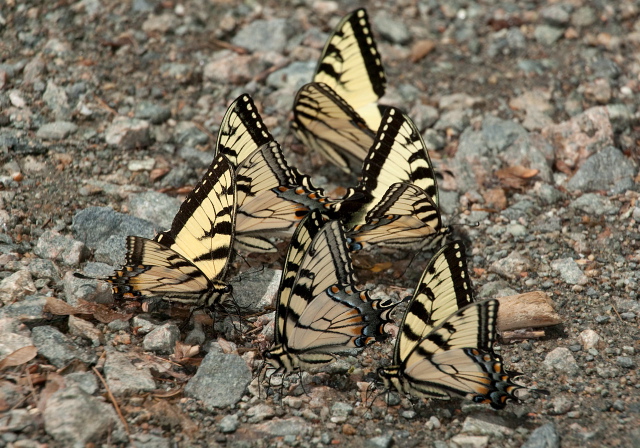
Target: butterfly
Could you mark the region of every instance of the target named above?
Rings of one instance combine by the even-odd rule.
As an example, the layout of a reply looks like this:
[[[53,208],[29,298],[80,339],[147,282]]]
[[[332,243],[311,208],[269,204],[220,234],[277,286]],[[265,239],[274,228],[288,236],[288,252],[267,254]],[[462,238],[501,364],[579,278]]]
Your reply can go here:
[[[514,392],[523,387],[512,382],[514,374],[505,370],[501,357],[494,352],[493,347],[497,337],[497,320],[499,303],[496,299],[475,302],[466,263],[464,247],[460,241],[454,241],[444,246],[436,253],[427,266],[409,303],[402,322],[394,350],[392,366],[378,368],[378,374],[388,390],[393,385],[398,391],[417,396],[448,400],[453,395],[465,397],[477,403],[487,403],[497,409],[505,408],[507,401],[519,401]]]
[[[306,145],[319,152],[348,174],[359,167],[373,141],[381,120],[382,114],[378,101],[384,94],[386,89],[386,79],[379,54],[372,33],[366,9],[357,9],[343,18],[326,43],[315,71],[313,82],[302,87],[294,100],[292,129],[298,138]]]
[[[267,237],[290,237],[301,219],[307,214],[310,208],[322,208],[324,202],[329,202],[322,191],[315,188],[307,176],[289,167],[285,159],[281,148],[267,129],[251,97],[244,93],[230,105],[222,121],[216,144],[217,154],[224,154],[235,169],[237,186],[237,211],[235,247],[251,252],[275,252],[276,248]]]
[[[137,296],[160,297],[168,301],[212,308],[222,303],[225,295],[231,292],[231,287],[222,281],[231,255],[236,217],[236,190],[235,173],[225,156],[220,154],[212,162],[205,175],[183,202],[169,230],[160,233],[152,240],[135,236],[128,236],[126,246],[127,250],[125,265],[105,280],[111,283],[115,296],[121,298],[126,294]]]
[[[358,249],[373,243],[406,248],[421,248],[435,245],[450,233],[450,229],[443,226],[440,212],[436,174],[420,133],[411,119],[397,108],[387,107],[374,141],[362,165],[362,179],[356,187],[349,189],[344,200],[327,205],[332,216],[343,220],[349,236],[353,239],[352,249]]]
[[[276,300],[275,335],[274,347],[264,353],[264,357],[273,367],[289,372],[326,364],[334,360],[336,355],[385,339],[384,327],[390,320],[389,316],[395,305],[389,301],[373,300],[366,291],[360,291],[354,287],[355,279],[344,231],[339,221],[329,221],[318,211],[312,211],[299,225],[291,241],[284,266],[280,286]]]

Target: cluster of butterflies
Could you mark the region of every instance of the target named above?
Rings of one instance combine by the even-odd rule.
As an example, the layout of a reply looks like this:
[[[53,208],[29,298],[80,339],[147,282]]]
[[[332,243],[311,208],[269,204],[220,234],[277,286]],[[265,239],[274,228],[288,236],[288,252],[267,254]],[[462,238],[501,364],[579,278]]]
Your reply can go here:
[[[514,374],[504,370],[501,358],[494,351],[498,305],[497,300],[474,301],[462,243],[457,241],[442,245],[450,230],[442,224],[435,173],[420,133],[410,118],[396,108],[377,105],[385,91],[386,79],[364,8],[345,16],[327,41],[312,83],[303,86],[295,99],[293,129],[303,143],[325,155],[327,159],[349,173],[361,166],[361,181],[341,199],[331,199],[312,184],[309,177],[288,164],[281,149],[264,124],[250,96],[242,95],[229,107],[220,128],[213,161],[203,178],[186,198],[169,229],[152,239],[128,236],[125,265],[108,278],[116,297],[147,296],[212,309],[223,306],[232,288],[223,280],[234,249],[255,252],[276,252],[270,237],[291,238],[276,301],[275,344],[263,354],[271,365],[287,373],[332,362],[335,356],[386,338],[385,327],[396,304],[371,298],[368,292],[357,289],[350,253],[374,244],[414,250],[440,247],[426,268],[405,313],[394,350],[392,365],[377,370],[386,387],[419,396],[447,399],[453,394],[502,409],[508,400],[518,401],[514,392],[522,387],[512,381]]]

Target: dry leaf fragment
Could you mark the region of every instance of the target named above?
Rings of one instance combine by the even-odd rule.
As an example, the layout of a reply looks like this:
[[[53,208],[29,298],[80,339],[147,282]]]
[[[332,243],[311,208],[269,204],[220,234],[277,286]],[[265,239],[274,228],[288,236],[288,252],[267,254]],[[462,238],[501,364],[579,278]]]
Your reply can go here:
[[[430,53],[436,48],[436,43],[432,40],[419,40],[412,46],[410,56],[410,61],[414,63],[418,62]]]
[[[373,266],[370,269],[371,272],[376,273],[384,271],[392,267],[394,265],[390,262],[384,262],[380,263],[377,263]]]
[[[8,367],[12,367],[21,365],[25,364],[34,358],[37,354],[37,348],[34,346],[25,346],[13,352],[0,361],[0,371]]]
[[[503,185],[508,188],[521,189],[525,187],[528,180],[532,178],[538,174],[540,170],[527,168],[517,165],[501,169],[495,172],[495,174]]]

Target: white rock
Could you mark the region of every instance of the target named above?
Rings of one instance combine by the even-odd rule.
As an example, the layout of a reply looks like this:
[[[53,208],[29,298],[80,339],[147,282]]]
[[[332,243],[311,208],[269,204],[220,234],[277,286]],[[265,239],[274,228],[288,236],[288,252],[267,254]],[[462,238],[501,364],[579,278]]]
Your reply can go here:
[[[18,271],[3,279],[0,283],[0,300],[6,304],[20,299],[27,295],[34,294],[37,290],[33,281],[31,274],[26,268],[22,270]]]
[[[586,329],[580,333],[579,338],[582,344],[583,349],[586,350],[593,348],[598,348],[601,344],[601,337],[594,331],[590,329]]]

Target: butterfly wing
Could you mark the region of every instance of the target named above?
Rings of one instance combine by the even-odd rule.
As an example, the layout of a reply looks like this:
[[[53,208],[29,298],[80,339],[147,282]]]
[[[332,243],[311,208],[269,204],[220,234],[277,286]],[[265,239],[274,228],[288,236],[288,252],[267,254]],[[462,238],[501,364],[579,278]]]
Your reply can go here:
[[[170,230],[159,233],[154,240],[176,252],[195,266],[209,279],[218,279],[223,277],[227,267],[234,238],[236,215],[236,187],[234,171],[224,155],[219,154],[212,162],[205,175],[184,201],[174,219]]]
[[[369,211],[364,219],[364,224],[355,225],[348,233],[353,242],[351,246],[351,250],[359,250],[369,245],[378,244],[384,246],[415,250],[434,247],[441,244],[444,239],[452,230],[448,227],[443,227],[440,211],[426,192],[417,186],[405,183],[392,184],[378,204]]]
[[[217,154],[224,154],[233,167],[237,167],[260,147],[274,141],[262,119],[251,97],[244,93],[236,99],[228,108],[222,121],[215,146]]]
[[[161,297],[165,300],[201,306],[212,306],[220,299],[223,294],[230,292],[229,287],[221,281],[210,279],[192,263],[173,250],[154,241],[142,237],[131,236],[127,237],[127,252],[125,266],[106,279],[112,284],[113,292],[117,298],[122,298],[126,293],[136,296]]]
[[[174,219],[170,230],[160,233],[152,240],[131,236],[127,240],[127,251],[125,265],[107,280],[113,284],[114,293],[119,296],[129,292],[134,295],[161,296],[166,300],[199,305],[213,306],[223,293],[229,292],[229,287],[221,281],[223,277],[230,257],[234,234],[236,206],[235,197],[235,177],[231,167],[223,155],[219,155],[213,161],[204,177],[184,201]]]
[[[465,397],[479,403],[487,403],[498,409],[503,408],[508,400],[519,401],[514,392],[523,387],[512,382],[512,375],[504,370],[501,357],[492,350],[496,337],[496,325],[499,302],[493,299],[468,305],[447,318],[437,327],[420,340],[401,363],[404,391],[419,396],[443,399],[449,399],[452,394]]]
[[[396,108],[388,107],[385,111],[374,142],[364,162],[362,171],[363,177],[359,189],[370,192],[374,200],[381,198],[392,184],[399,182],[409,183],[423,189],[430,197],[434,203],[438,206],[438,193],[435,172],[422,137],[419,131],[411,118]]]
[[[365,9],[360,8],[350,13],[341,20],[328,40],[321,55],[313,81],[327,84],[341,97],[358,112],[369,128],[375,130],[379,127],[381,115],[377,102],[384,95],[386,87],[386,79],[378,50],[374,41],[368,16]]]
[[[364,119],[341,97],[335,93],[331,87],[322,83],[310,83],[302,87],[299,91],[294,102],[292,129],[296,136],[307,146],[321,153],[331,162],[341,168],[345,172],[349,173],[355,168],[359,168],[369,149],[376,133],[368,127]]]
[[[465,246],[459,241],[454,241],[442,247],[431,259],[423,273],[405,313],[394,352],[394,364],[400,364],[403,359],[407,358],[410,352],[415,349],[417,344],[448,317],[460,309],[468,305],[474,301],[472,285],[466,263]]]
[[[277,302],[276,323],[276,345],[266,355],[273,365],[290,371],[303,367],[325,364],[334,359],[334,355],[384,338],[383,326],[389,321],[389,314],[394,305],[371,299],[366,293],[356,290],[353,286],[355,280],[343,229],[339,221],[331,221],[323,225],[320,213],[314,210],[300,225],[295,233],[288,253]]]

